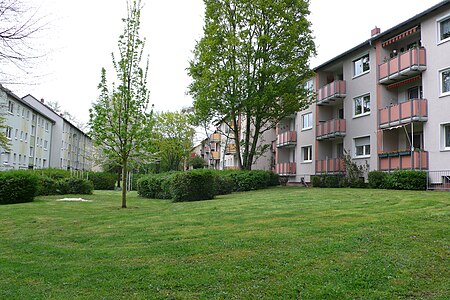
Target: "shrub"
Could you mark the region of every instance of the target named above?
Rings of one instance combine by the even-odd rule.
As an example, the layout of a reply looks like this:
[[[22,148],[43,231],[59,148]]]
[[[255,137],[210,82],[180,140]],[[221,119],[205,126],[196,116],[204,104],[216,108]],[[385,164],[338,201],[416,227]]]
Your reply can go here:
[[[336,188],[343,187],[345,184],[345,178],[341,175],[331,175],[328,174],[324,175],[319,175],[311,176],[311,182],[313,187],[332,188]]]
[[[142,197],[156,199],[172,199],[171,186],[171,182],[175,173],[176,172],[166,172],[168,173],[155,174],[151,174],[143,177],[138,180],[137,185],[138,194]]]
[[[63,195],[66,194],[92,194],[94,187],[92,182],[86,179],[82,179],[73,177],[71,178],[67,178],[59,180],[58,185],[59,193]]]
[[[280,184],[280,176],[278,174],[271,171],[266,172],[269,174],[269,179],[268,186],[279,186]]]
[[[56,195],[60,193],[59,190],[59,181],[56,179],[50,177],[44,176],[39,176],[38,183],[38,187],[36,195],[45,195],[43,196],[50,195]]]
[[[93,184],[95,190],[114,190],[115,188],[116,178],[116,174],[109,173],[105,172],[91,172],[89,173],[88,174],[88,178]]]
[[[70,171],[59,169],[51,168],[47,168],[49,169],[41,169],[33,171],[37,174],[37,175],[54,179],[59,180],[59,179],[68,178],[71,176]]]
[[[319,175],[313,175],[315,176],[311,176],[311,183],[313,187],[322,187],[322,177]]]
[[[388,174],[382,171],[372,171],[368,173],[368,179],[369,183],[368,184],[370,188],[386,188],[387,184],[386,182],[387,180]]]
[[[191,165],[193,169],[201,169],[205,167],[206,163],[206,161],[200,156],[196,155],[196,156],[190,158],[189,163],[190,167]]]
[[[38,177],[31,172],[25,171],[6,171],[4,172],[0,172],[0,204],[10,204],[17,203],[32,202],[37,191],[38,185]]]
[[[194,171],[181,172],[174,175],[172,183],[171,182],[173,200],[176,202],[187,201],[191,201],[206,200],[213,199],[215,191],[214,190],[214,176],[212,172],[208,170],[192,170]]]
[[[235,185],[234,179],[229,175],[225,173],[219,172],[215,172],[214,175],[214,191],[215,195],[223,195],[232,193],[234,189]]]
[[[412,190],[425,190],[426,188],[427,173],[425,171],[405,170],[400,170],[392,173],[388,175],[386,182],[388,190],[389,189]]]

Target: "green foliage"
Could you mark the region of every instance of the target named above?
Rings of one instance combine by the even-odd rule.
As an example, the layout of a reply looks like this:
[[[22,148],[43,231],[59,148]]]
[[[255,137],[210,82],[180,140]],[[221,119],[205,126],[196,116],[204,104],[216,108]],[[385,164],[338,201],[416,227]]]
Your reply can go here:
[[[228,174],[218,171],[219,172],[214,172],[214,191],[215,195],[224,195],[229,194],[236,190],[235,186],[235,182],[233,178]]]
[[[386,186],[388,189],[411,190],[426,190],[426,186],[427,174],[425,171],[407,170],[399,170],[388,174],[386,182]]]
[[[88,178],[93,184],[95,190],[114,190],[115,188],[116,181],[117,177],[116,174],[114,174],[106,172],[89,172],[88,177]]]
[[[118,44],[119,61],[113,53],[113,65],[117,76],[118,84],[113,84],[111,88],[108,88],[105,69],[103,68],[101,74],[101,80],[99,86],[100,96],[90,110],[90,119],[89,123],[91,130],[90,134],[94,142],[102,151],[107,158],[121,166],[123,186],[127,186],[127,176],[130,162],[146,159],[150,146],[153,120],[152,113],[147,112],[149,100],[149,91],[147,87],[148,59],[145,68],[140,67],[141,63],[145,41],[139,37],[141,8],[141,0],[127,0],[127,17],[123,19],[124,31],[120,36]],[[122,190],[122,208],[126,208],[126,189]]]
[[[183,162],[188,159],[192,148],[192,142],[195,132],[194,128],[191,124],[191,117],[189,114],[180,112],[162,112],[157,115],[154,128],[155,152],[159,154],[157,156],[160,160],[160,169],[162,172],[173,171],[177,171],[181,170]]]
[[[370,188],[385,188],[387,187],[387,183],[388,173],[381,171],[372,171],[368,173],[368,179],[369,183],[368,184]]]
[[[43,196],[50,195],[55,195],[60,194],[60,190],[59,180],[64,180],[64,178],[62,179],[56,179],[51,177],[45,176],[39,176],[38,185],[38,189],[36,195],[45,195]]]
[[[0,173],[0,204],[12,204],[17,203],[32,202],[37,191],[38,187],[38,177],[34,174],[30,172],[26,171],[5,171]]]
[[[205,167],[206,163],[206,161],[200,156],[196,155],[196,156],[190,158],[189,163],[190,167],[191,165],[193,169],[201,169]]]
[[[68,194],[92,194],[94,187],[93,183],[90,181],[86,179],[84,179],[72,177],[73,178],[68,178],[62,179],[58,181],[58,187],[59,193],[63,195]]]
[[[41,177],[46,177],[51,178],[57,180],[65,178],[70,178],[71,176],[70,171],[66,170],[59,169],[53,168],[49,168],[47,169],[43,169],[35,170],[33,171]]]
[[[3,150],[9,151],[10,149],[10,144],[9,140],[6,136],[6,129],[7,127],[5,123],[5,119],[1,114],[0,116],[0,149],[5,149]],[[0,105],[0,109],[2,109],[1,104]]]
[[[172,199],[172,182],[173,176],[177,173],[173,172],[168,172],[166,173],[156,174],[152,174],[144,176],[139,179],[137,183],[137,188],[139,196],[147,198],[156,199]]]
[[[330,188],[337,188],[345,186],[345,177],[341,175],[335,175],[327,174],[325,175],[319,175],[311,176],[311,182],[313,187]]]
[[[364,164],[360,165],[353,161],[349,153],[346,150],[343,157],[345,168],[345,177],[344,182],[342,186],[350,187],[355,188],[362,188],[366,187],[364,176],[367,174],[369,166],[366,160]]]
[[[294,1],[240,0],[233,1],[217,0],[215,1],[205,1],[206,5],[204,35],[194,49],[194,59],[190,63],[188,70],[193,82],[189,87],[189,93],[193,96],[196,119],[199,124],[225,122],[232,127],[234,136],[241,136],[242,140],[235,140],[237,153],[242,153],[242,165],[244,169],[250,169],[257,153],[262,133],[287,116],[309,105],[313,98],[314,94],[303,85],[314,75],[309,66],[309,59],[316,51],[308,19],[309,11],[309,1],[301,0]],[[240,128],[253,128],[241,132]],[[243,126],[236,126],[241,119]]]
[[[173,178],[172,185],[172,191],[173,201],[178,202],[191,201],[208,200],[213,199],[215,194],[214,185],[214,175],[210,170],[204,169],[202,170],[194,170],[183,172],[176,173]]]

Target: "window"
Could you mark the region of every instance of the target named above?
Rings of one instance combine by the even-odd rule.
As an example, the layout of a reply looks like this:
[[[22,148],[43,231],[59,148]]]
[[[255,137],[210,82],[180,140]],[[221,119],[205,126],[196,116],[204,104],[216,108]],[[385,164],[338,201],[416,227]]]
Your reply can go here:
[[[28,138],[28,133],[25,133],[25,142],[27,142]]]
[[[22,132],[21,130],[20,136],[20,140],[23,140],[24,134],[23,130]]]
[[[4,165],[9,165],[10,155],[10,153],[6,152],[7,153],[3,153],[4,157]]]
[[[49,129],[49,123],[47,122],[45,122],[45,130],[48,131]]]
[[[14,110],[14,102],[10,101],[8,101],[8,112],[12,114]]]
[[[19,104],[17,107],[17,116],[20,116],[20,112],[21,108]]]
[[[48,142],[46,139],[44,142],[44,149],[47,149],[48,143]]]
[[[32,125],[31,128],[31,136],[35,136],[36,132],[36,129],[34,125]]]
[[[16,129],[15,132],[15,136],[14,136],[16,140],[18,137],[18,129]]]
[[[311,80],[308,80],[305,84],[305,89],[309,91],[314,91],[314,82],[311,78]]]
[[[10,139],[12,138],[12,128],[10,127],[6,127],[6,136],[9,140]]]
[[[357,138],[354,139],[355,149],[355,157],[365,157],[370,156],[370,138],[368,135],[367,137]]]
[[[302,161],[305,162],[312,162],[312,146],[305,146],[307,147],[302,147]]]
[[[27,117],[27,120],[29,120],[30,111],[27,110],[27,115],[26,113]]]
[[[354,99],[354,116],[356,116],[365,115],[370,113],[370,95],[364,95],[366,96],[361,96]]]
[[[408,99],[410,100],[417,99],[421,99],[423,98],[422,93],[422,88],[421,86],[418,86],[408,89]]]
[[[311,129],[313,127],[312,120],[312,112],[302,115],[302,130],[309,129]]]
[[[439,42],[446,40],[450,40],[450,16],[446,16],[438,22],[438,28],[439,38]]]
[[[31,145],[29,151],[29,155],[30,157],[34,156],[34,149]]]
[[[450,95],[450,68],[443,70],[440,72],[440,76],[441,88],[441,95]]]
[[[370,70],[370,65],[369,54],[367,54],[353,61],[354,71],[354,76],[357,76],[367,72]]]
[[[441,133],[442,139],[442,150],[450,150],[450,123],[442,125],[442,129]]]
[[[23,106],[22,111],[22,118],[26,117],[25,116],[25,109]]]

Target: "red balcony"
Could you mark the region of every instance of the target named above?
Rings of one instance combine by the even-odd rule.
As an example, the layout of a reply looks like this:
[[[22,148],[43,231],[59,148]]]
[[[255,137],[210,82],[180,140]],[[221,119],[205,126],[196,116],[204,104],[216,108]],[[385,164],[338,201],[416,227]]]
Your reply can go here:
[[[345,167],[344,160],[339,158],[331,158],[333,159],[320,160],[316,160],[316,174],[325,173],[342,173],[345,171]]]
[[[417,151],[413,152],[409,151],[395,151],[397,152],[383,153],[379,153],[379,169],[383,171],[387,171],[407,169],[427,170],[429,160],[427,151]]]
[[[381,84],[389,84],[409,78],[415,76],[425,70],[426,70],[426,53],[425,48],[411,48],[406,52],[402,53],[395,57],[378,66],[378,79]]]
[[[346,123],[345,119],[334,119],[328,121],[319,123],[317,126],[316,136],[317,140],[333,139],[335,138],[344,137],[346,134]]]
[[[297,132],[295,131],[288,131],[277,135],[277,146],[278,148],[283,147],[295,146],[297,142]]]
[[[425,122],[428,118],[427,103],[427,99],[414,99],[405,102],[389,106],[385,108],[379,110],[379,128],[387,128],[401,124],[410,123],[414,121]]]
[[[276,168],[275,173],[279,174],[280,175],[295,175],[296,173],[296,163],[294,162],[290,162],[292,163],[282,163],[276,164]]]
[[[230,155],[236,154],[237,150],[236,152],[236,144],[230,144],[228,145],[227,145],[225,150],[225,154]]]
[[[317,104],[320,105],[324,105],[329,104],[339,99],[345,98],[346,94],[346,82],[343,80],[338,80],[324,86],[317,91]]]

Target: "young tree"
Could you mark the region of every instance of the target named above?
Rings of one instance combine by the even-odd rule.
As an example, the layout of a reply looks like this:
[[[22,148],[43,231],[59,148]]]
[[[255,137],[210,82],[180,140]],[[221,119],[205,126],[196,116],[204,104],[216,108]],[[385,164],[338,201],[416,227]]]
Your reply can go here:
[[[300,110],[310,104],[313,94],[303,86],[313,75],[309,67],[309,58],[315,54],[315,47],[307,17],[309,13],[309,0],[205,0],[206,9],[205,16],[204,36],[197,44],[194,51],[195,56],[188,69],[189,74],[193,79],[188,91],[194,97],[194,107],[198,119],[216,122],[226,122],[234,131],[236,150],[243,155],[238,157],[238,163],[241,168],[250,169],[258,151],[258,142],[264,132],[271,129],[282,119]]]
[[[194,128],[191,124],[191,115],[186,113],[174,112],[163,112],[157,115],[154,129],[155,141],[155,146],[157,149],[157,156],[160,161],[160,167],[162,171],[180,170],[182,163],[188,159],[192,146],[192,142],[195,132]]]
[[[0,117],[0,149],[3,149],[7,151],[10,149],[10,144],[5,132],[7,127],[5,124],[5,119],[1,114]]]
[[[99,85],[100,95],[97,101],[90,110],[90,119],[91,135],[94,141],[108,158],[118,163],[122,168],[122,208],[126,208],[127,190],[127,175],[130,163],[146,154],[151,138],[152,112],[148,112],[149,92],[147,85],[148,57],[144,70],[141,65],[145,41],[139,37],[140,19],[142,6],[140,0],[128,0],[127,5],[127,17],[123,19],[124,31],[118,41],[119,59],[117,61],[113,52],[113,65],[117,74],[118,84],[108,88],[105,68],[101,73],[101,81]]]

